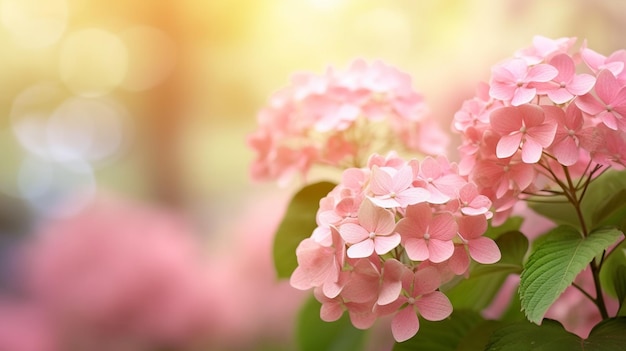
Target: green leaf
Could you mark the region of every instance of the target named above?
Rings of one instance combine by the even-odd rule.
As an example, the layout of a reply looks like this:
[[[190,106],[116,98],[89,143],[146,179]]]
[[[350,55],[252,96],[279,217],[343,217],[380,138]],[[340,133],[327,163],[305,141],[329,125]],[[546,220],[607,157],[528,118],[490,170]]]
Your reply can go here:
[[[367,331],[356,329],[351,323],[347,314],[345,314],[338,320],[334,322],[326,322],[320,319],[320,303],[312,297],[305,303],[298,316],[296,334],[297,343],[300,351],[330,351],[361,350],[364,348]]]
[[[581,204],[581,208],[587,222],[590,223],[592,228],[596,228],[603,225],[619,224],[623,224],[623,214],[626,213],[626,198],[624,197],[626,189],[626,171],[618,171],[612,170],[605,173],[592,181],[588,188],[584,198]]]
[[[495,240],[501,252],[501,260],[494,264],[488,265],[472,264],[470,271],[470,277],[447,289],[443,289],[455,308],[476,310],[474,311],[480,311],[489,305],[499,290],[509,274],[519,274],[522,270],[522,263],[528,248],[528,240],[523,234],[518,231],[512,231],[501,235]]]
[[[626,318],[622,317],[605,320],[595,326],[586,340],[566,331],[561,324],[556,321],[545,319],[541,326],[525,322],[515,323],[507,325],[494,331],[485,350],[490,351],[616,351],[623,350],[626,343]]]
[[[455,310],[450,317],[442,321],[436,322],[428,321],[420,318],[420,328],[416,336],[404,342],[395,344],[393,351],[409,351],[418,350],[441,351],[454,351],[483,349],[488,340],[490,335],[493,330],[500,326],[498,322],[494,321],[487,321],[482,318],[478,312],[467,310]]]
[[[559,226],[548,233],[545,240],[533,250],[522,272],[519,292],[523,310],[530,322],[539,323],[550,306],[573,281],[576,276],[598,255],[611,245],[623,234],[615,228],[600,229],[593,232],[587,237],[583,238],[576,228],[568,226]]]
[[[615,283],[618,283],[615,279],[615,271],[621,266],[626,266],[626,241],[622,241],[620,244],[613,248],[609,255],[605,258],[600,271],[600,280],[602,288],[607,294],[613,297],[617,297]]]
[[[580,224],[574,207],[567,200],[564,196],[556,196],[551,198],[555,202],[547,201],[528,201],[528,206],[537,213],[550,219],[560,225],[569,225],[580,229]]]
[[[620,308],[618,312],[619,315],[623,315],[624,310],[626,310],[624,306],[624,302],[626,301],[626,265],[619,265],[613,272],[613,278],[614,286],[617,298],[618,299]]]
[[[489,225],[487,230],[484,234],[484,236],[494,239],[498,238],[502,234],[513,231],[519,231],[524,220],[524,218],[519,216],[511,216],[502,224],[496,227],[492,227],[491,221],[489,221]]]
[[[336,185],[329,182],[319,182],[305,187],[298,192],[292,199],[286,212],[278,228],[274,239],[273,252],[274,265],[279,278],[289,278],[297,266],[296,249],[300,242],[310,236],[316,227],[316,214],[319,207],[319,203],[320,199],[326,196]]]

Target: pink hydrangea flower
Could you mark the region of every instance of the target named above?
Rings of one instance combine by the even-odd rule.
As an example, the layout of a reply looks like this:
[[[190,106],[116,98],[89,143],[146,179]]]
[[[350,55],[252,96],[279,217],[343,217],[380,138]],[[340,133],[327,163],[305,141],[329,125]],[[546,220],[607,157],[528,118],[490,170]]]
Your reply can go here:
[[[506,158],[511,156],[521,149],[522,161],[526,163],[537,163],[541,157],[544,148],[549,147],[554,139],[557,127],[555,123],[547,116],[551,116],[557,113],[550,106],[540,107],[535,105],[525,104],[525,105],[510,107],[503,107],[491,113],[490,122],[493,130],[502,135],[497,145],[496,154],[498,158]]]
[[[413,172],[410,166],[403,166],[401,169],[373,167],[372,172],[372,181],[370,188],[372,195],[369,199],[377,205],[385,208],[398,207],[403,207],[425,201],[429,198],[429,192],[422,188],[411,186],[413,181]]]
[[[318,226],[309,237],[301,242],[296,252],[299,265],[291,275],[291,285],[299,289],[313,289],[315,298],[322,303],[320,315],[323,320],[332,321],[347,312],[353,325],[358,328],[370,328],[379,317],[393,314],[396,325],[392,329],[397,341],[415,335],[418,327],[415,323],[418,311],[424,318],[435,320],[449,316],[451,309],[448,299],[437,288],[458,275],[467,275],[470,260],[466,246],[482,261],[487,261],[500,254],[497,246],[491,247],[496,253],[484,252],[490,244],[480,239],[486,228],[481,223],[463,238],[458,235],[456,219],[466,215],[462,211],[481,217],[486,223],[486,217],[491,215],[489,198],[477,193],[476,186],[459,174],[456,165],[444,157],[426,158],[421,166],[417,159],[404,160],[394,152],[384,156],[373,154],[363,169],[351,168],[344,171],[341,182],[321,200],[317,216]],[[414,279],[421,287],[413,286]],[[359,207],[355,214],[356,203]]]
[[[353,223],[346,223],[340,227],[340,233],[343,238],[350,246],[347,251],[348,258],[357,258],[368,257],[375,252],[379,256],[387,253],[399,245],[401,239],[399,234],[395,232],[395,227],[396,223],[393,213],[383,208],[375,206],[371,201],[367,200],[361,204],[358,216],[359,220],[359,224]]]
[[[626,85],[619,82],[611,72],[607,70],[603,70],[598,75],[597,82],[595,86],[595,92],[597,95],[597,100],[592,94],[586,94],[576,99],[577,106],[584,112],[590,115],[598,118],[608,127],[614,130],[626,131]]]
[[[575,64],[573,59],[567,54],[559,54],[551,59],[549,63],[558,70],[557,76],[550,82],[546,83],[545,92],[550,100],[557,104],[562,104],[569,101],[576,96],[580,96],[589,92],[593,87],[595,83],[595,77],[589,74],[575,74]]]
[[[411,76],[379,61],[368,63],[363,60],[356,60],[344,71],[329,68],[323,75],[299,74],[294,76],[291,85],[276,93],[258,115],[258,129],[249,135],[248,144],[257,155],[251,166],[251,177],[255,180],[277,180],[283,185],[296,175],[306,176],[313,165],[322,165],[343,168],[362,165],[367,161],[366,157],[375,152],[385,152],[393,150],[425,153],[445,152],[448,138],[433,118],[429,118],[429,112],[422,95],[413,90]]]
[[[446,212],[433,215],[433,211],[428,204],[418,204],[407,207],[406,217],[399,221],[396,230],[400,233],[407,254],[410,259],[417,261],[429,260],[435,263],[443,262],[451,256],[454,250],[454,246],[452,239],[457,235],[457,226],[454,218],[451,214]]]
[[[438,321],[446,318],[452,313],[452,306],[448,298],[441,292],[437,290],[439,284],[438,279],[439,275],[435,268],[423,268],[414,273],[410,271],[406,272],[403,277],[403,287],[406,293],[400,296],[394,305],[401,306],[392,319],[391,326],[393,336],[396,341],[400,342],[408,340],[418,332],[419,328],[419,322],[418,315],[422,316],[425,320]]]
[[[43,223],[26,253],[25,284],[30,296],[45,312],[53,324],[67,332],[63,334],[62,345],[75,344],[81,349],[100,350],[121,349],[130,343],[137,351],[159,347],[184,348],[202,340],[206,332],[213,324],[213,314],[218,308],[211,303],[213,296],[205,259],[192,235],[192,231],[182,218],[164,210],[134,204],[111,198],[100,198],[73,217]],[[106,338],[101,334],[106,330]]]
[[[498,100],[510,101],[510,105],[517,106],[528,103],[537,95],[537,89],[531,84],[536,83],[545,83],[555,78],[559,71],[551,65],[541,64],[530,66],[522,59],[512,59],[492,68],[492,78],[490,92],[490,96]]]

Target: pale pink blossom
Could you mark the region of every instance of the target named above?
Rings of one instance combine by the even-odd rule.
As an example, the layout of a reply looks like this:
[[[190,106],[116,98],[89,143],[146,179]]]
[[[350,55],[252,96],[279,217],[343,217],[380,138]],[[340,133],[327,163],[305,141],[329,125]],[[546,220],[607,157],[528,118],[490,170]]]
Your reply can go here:
[[[595,83],[595,78],[588,74],[575,74],[575,64],[573,59],[567,54],[560,54],[553,57],[548,63],[558,69],[558,75],[551,81],[546,83],[546,94],[555,104],[562,104],[569,101],[576,96],[584,95],[592,89]]]
[[[400,244],[400,234],[395,232],[395,218],[393,213],[383,208],[375,206],[372,202],[366,200],[361,205],[358,216],[359,223],[346,223],[341,226],[339,230],[342,237],[350,245],[347,251],[348,257],[355,258],[368,257],[375,252],[378,255],[382,255],[392,250]]]
[[[257,115],[258,127],[248,138],[248,144],[256,155],[251,167],[251,178],[258,181],[277,180],[284,185],[296,175],[306,176],[314,165],[322,165],[340,168],[363,165],[371,153],[395,150],[424,153],[445,152],[448,141],[447,135],[441,131],[435,119],[429,117],[429,111],[422,96],[412,88],[411,76],[379,61],[368,63],[363,60],[356,60],[344,71],[329,68],[323,75],[301,73],[294,76],[289,86],[277,92]]]
[[[467,182],[459,175],[455,164],[451,164],[445,157],[439,157],[435,158],[428,156],[419,165],[419,172],[417,172],[417,180],[413,183],[425,188],[429,194],[426,200],[430,203],[437,204],[442,204],[447,202],[456,196],[457,190]],[[413,166],[416,167],[418,164],[414,162]]]
[[[465,215],[473,216],[480,215],[485,215],[487,219],[492,217],[490,210],[492,203],[488,197],[479,193],[475,184],[471,183],[467,183],[459,189],[459,199],[460,211]]]
[[[530,47],[519,50],[515,53],[515,56],[523,59],[530,65],[536,64],[549,61],[550,58],[561,53],[567,53],[577,40],[573,37],[566,37],[555,39],[553,39],[538,35],[533,37],[532,44]]]
[[[455,249],[452,240],[456,235],[457,231],[457,225],[451,213],[445,212],[433,215],[433,211],[428,204],[423,203],[407,207],[406,216],[398,222],[396,230],[402,237],[402,242],[409,258],[415,261],[420,261],[429,260],[435,263],[442,262],[450,257]]]
[[[305,290],[328,283],[334,283],[338,281],[342,262],[341,249],[333,246],[324,246],[313,240],[314,239],[307,238],[300,243],[296,250],[296,254],[298,262],[298,266],[291,276],[290,283],[295,289]],[[334,238],[339,237],[335,233]],[[331,227],[333,231],[337,230]]]
[[[490,96],[498,100],[509,101],[511,105],[516,106],[528,103],[537,96],[537,90],[531,83],[545,83],[555,78],[558,74],[558,70],[552,66],[547,64],[539,64],[530,66],[522,59],[511,59],[501,64],[496,66],[492,70],[492,78],[490,88]]]
[[[432,268],[423,268],[414,273],[410,271],[404,274],[403,283],[403,288],[406,293],[400,296],[396,302],[389,306],[391,307],[400,308],[395,314],[392,320],[391,327],[394,338],[397,342],[406,341],[415,335],[419,329],[419,322],[418,315],[427,320],[434,321],[442,320],[448,317],[452,311],[452,306],[448,298],[441,292],[436,290],[440,284],[439,278],[436,269]]]
[[[501,257],[500,251],[494,240],[490,238],[482,236],[487,230],[487,220],[484,215],[479,215],[475,216],[464,216],[457,219],[458,227],[458,231],[460,236],[468,247],[469,253],[474,261],[484,264],[491,264],[499,261]]]
[[[511,156],[521,149],[522,159],[523,163],[537,163],[541,157],[544,148],[549,147],[554,139],[556,131],[556,125],[550,117],[556,113],[554,109],[558,110],[558,108],[550,106],[538,106],[529,104],[525,104],[520,106],[503,107],[492,112],[490,119],[491,125],[494,130],[501,135],[496,148],[496,154],[498,158],[506,158]]]
[[[586,94],[577,98],[575,101],[577,106],[584,112],[590,115],[598,118],[608,127],[614,130],[626,131],[626,85],[619,82],[611,72],[607,70],[603,70],[598,75],[595,87],[595,91],[597,98],[590,94]]]
[[[584,123],[582,114],[575,104],[569,104],[565,112],[555,113],[554,117],[557,127],[555,137],[552,145],[550,148],[551,153],[556,157],[560,164],[567,166],[572,166],[579,160],[581,152],[589,152],[581,147],[590,138],[589,131],[583,129]]]
[[[374,166],[372,170],[372,176],[370,186],[370,190],[373,194],[369,198],[375,204],[384,208],[403,207],[425,201],[429,198],[429,192],[425,189],[412,186],[413,180],[413,173],[412,168],[406,165],[397,170],[393,168],[385,167],[383,168]]]
[[[580,51],[582,59],[591,70],[596,74],[603,70],[609,70],[615,77],[619,76],[623,73],[626,62],[623,57],[624,50],[621,50],[612,54],[611,56],[607,57],[598,53],[595,51],[586,47],[586,43],[584,43]]]

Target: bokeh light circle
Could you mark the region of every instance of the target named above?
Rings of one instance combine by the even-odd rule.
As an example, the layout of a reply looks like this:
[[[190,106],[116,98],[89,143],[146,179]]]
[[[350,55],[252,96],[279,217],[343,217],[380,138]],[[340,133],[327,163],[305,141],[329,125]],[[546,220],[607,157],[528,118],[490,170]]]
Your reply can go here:
[[[74,160],[99,161],[112,157],[127,143],[129,131],[128,123],[129,119],[125,109],[113,100],[102,98],[90,98],[74,97],[66,100],[51,114],[46,130],[47,143],[51,157],[58,161],[70,161]]]
[[[92,168],[89,164],[77,160],[66,163],[53,162],[37,157],[28,157],[23,160],[18,173],[18,185],[21,195],[39,215],[50,217],[67,217],[81,210],[92,200],[96,193],[96,183]]]
[[[120,33],[120,37],[126,46],[128,51],[128,68],[127,73],[122,83],[123,88],[130,91],[141,91],[149,89],[157,85],[167,77],[175,63],[176,59],[176,46],[172,39],[163,31],[155,27],[143,26],[135,26]]]
[[[63,41],[59,56],[59,72],[61,79],[75,94],[86,97],[95,97],[105,95],[120,85],[126,75],[128,63],[128,53],[126,47],[120,38],[105,30],[94,28],[80,30],[71,34]]]
[[[23,90],[14,100],[10,111],[11,126],[14,134],[24,148],[30,152],[40,157],[49,158],[49,150],[46,133],[49,117],[68,96],[67,91],[60,84],[53,82],[43,82],[31,86]]]
[[[43,48],[55,44],[61,37],[66,29],[69,11],[67,1],[65,0],[4,0],[0,2],[0,11],[2,24],[9,30],[15,40],[20,46],[31,49]]]

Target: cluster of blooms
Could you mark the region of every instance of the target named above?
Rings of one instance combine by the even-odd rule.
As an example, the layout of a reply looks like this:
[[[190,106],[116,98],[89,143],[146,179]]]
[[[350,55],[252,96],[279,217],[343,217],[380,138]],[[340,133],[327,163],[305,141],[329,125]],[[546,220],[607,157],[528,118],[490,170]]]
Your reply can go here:
[[[420,162],[415,159],[406,161],[393,152],[385,157],[373,154],[364,168],[350,168],[344,171],[341,182],[322,200],[316,217],[318,225],[310,237],[302,241],[296,250],[298,266],[291,276],[290,282],[293,287],[303,290],[314,288],[314,296],[322,303],[321,318],[326,321],[336,320],[347,310],[354,327],[368,329],[378,317],[393,314],[391,328],[396,341],[406,341],[417,333],[419,326],[418,314],[428,320],[441,320],[449,316],[452,311],[451,302],[438,288],[456,276],[467,274],[470,258],[485,265],[500,260],[500,251],[493,240],[483,236],[487,228],[492,203],[486,196],[480,195],[476,186],[458,173],[457,166],[443,157],[427,157]]]
[[[361,59],[352,63],[346,71],[339,71],[329,68],[324,75],[300,74],[293,77],[291,85],[273,95],[268,106],[258,113],[258,129],[248,137],[248,144],[257,154],[251,168],[251,177],[256,180],[277,180],[283,184],[297,174],[305,176],[314,164],[345,168],[362,165],[373,152],[383,153],[392,150],[418,152],[425,154],[443,154],[447,145],[448,137],[428,115],[428,110],[422,96],[413,89],[410,76],[378,61],[369,64]]]
[[[109,198],[100,198],[73,217],[43,223],[33,240],[25,247],[21,270],[25,294],[24,301],[41,315],[40,326],[48,326],[47,341],[51,346],[40,350],[73,349],[96,351],[127,350],[153,350],[158,348],[189,349],[202,342],[207,331],[216,323],[214,315],[224,315],[213,303],[214,295],[203,255],[199,251],[191,230],[183,219],[167,211],[140,206]],[[0,345],[5,342],[0,332]],[[23,339],[15,335],[16,341]]]
[[[462,144],[459,148],[460,154],[459,171],[478,185],[480,193],[490,197],[494,205],[494,223],[499,223],[507,217],[517,200],[532,194],[553,194],[552,186],[558,185],[557,192],[564,191],[563,186],[576,179],[588,181],[610,167],[621,169],[626,165],[626,93],[626,50],[617,51],[606,57],[590,49],[584,43],[578,50],[574,50],[575,38],[562,38],[554,40],[536,36],[531,47],[518,51],[514,56],[493,67],[490,82],[479,87],[476,97],[466,101],[454,117],[453,128],[462,135]]]

